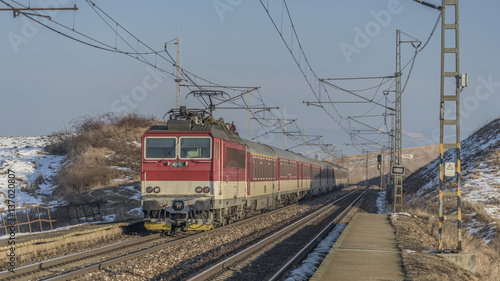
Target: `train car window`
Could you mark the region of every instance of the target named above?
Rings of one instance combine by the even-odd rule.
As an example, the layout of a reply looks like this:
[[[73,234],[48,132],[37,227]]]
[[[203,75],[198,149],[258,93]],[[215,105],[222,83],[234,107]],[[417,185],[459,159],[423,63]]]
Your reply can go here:
[[[250,168],[251,166],[250,157],[248,157],[247,160],[247,176],[250,180],[252,177],[252,176]]]
[[[310,178],[310,165],[304,165],[304,178]]]
[[[271,179],[272,177],[272,170],[271,166],[272,160],[268,160],[267,167],[267,175],[268,179]]]
[[[320,168],[318,167],[313,167],[312,170],[312,178],[318,180],[319,180],[320,174]]]
[[[271,164],[272,168],[272,178],[275,179],[276,177],[276,164],[275,166],[276,161],[274,158],[272,161],[272,166]]]
[[[227,147],[225,149],[225,158],[224,167],[229,168],[240,168],[244,169],[245,167],[245,152],[246,151],[233,148]]]
[[[267,179],[267,161],[265,158],[263,161],[263,178],[266,179]]]
[[[208,138],[202,137],[203,138],[180,137],[180,159],[211,159],[211,138],[206,137]]]
[[[256,178],[260,180],[260,158],[256,158]]]
[[[172,159],[176,158],[176,138],[174,137],[168,138],[146,137],[145,142],[145,159]]]
[[[251,178],[256,179],[256,163],[255,158],[252,158],[252,166],[253,172],[252,170],[253,177]]]
[[[262,179],[264,179],[264,159],[263,161],[261,157],[260,159],[259,164],[259,170],[260,174],[259,178]]]

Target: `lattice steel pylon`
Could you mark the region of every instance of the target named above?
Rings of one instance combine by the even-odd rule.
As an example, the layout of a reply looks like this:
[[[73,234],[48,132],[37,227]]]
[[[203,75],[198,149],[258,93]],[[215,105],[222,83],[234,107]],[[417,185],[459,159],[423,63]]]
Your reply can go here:
[[[401,80],[402,73],[401,62],[401,43],[410,43],[415,48],[417,48],[421,42],[417,40],[401,41],[401,31],[396,29],[396,62],[395,85],[395,106],[393,140],[391,143],[394,149],[393,158],[391,165],[391,171],[393,175],[394,200],[393,204],[395,213],[403,211],[403,175],[404,171],[402,153],[402,112],[401,99],[402,95]],[[395,166],[399,172],[395,173],[394,168]],[[418,42],[417,46],[413,45]]]
[[[395,119],[394,128],[395,126],[394,135],[394,166],[402,166],[402,155],[401,114],[401,49],[400,30],[396,30],[396,62],[395,85]],[[402,175],[396,173],[393,178],[394,196],[394,200],[393,204],[394,208],[394,213],[402,211],[403,196],[403,192]]]
[[[439,239],[438,252],[451,251],[462,251],[461,239],[462,233],[461,196],[461,159],[460,132],[460,95],[461,87],[466,87],[466,76],[461,78],[459,66],[459,9],[458,0],[442,0],[441,47],[441,69],[440,102],[440,153],[439,176]],[[445,221],[456,221],[457,227],[457,247],[453,250],[443,250],[443,225]],[[444,214],[445,203],[444,197],[457,197],[457,206],[456,210],[448,210],[447,214]],[[449,136],[454,128],[456,138],[454,143],[444,143],[445,128],[447,128],[446,135]],[[448,160],[451,162],[444,162],[444,149],[455,149],[455,153],[450,155],[454,159]],[[445,119],[450,117],[445,110],[448,106],[456,111],[455,119]],[[450,15],[451,23],[447,22],[446,12],[452,12]],[[446,83],[453,79],[454,87],[450,87],[451,83]],[[455,57],[451,60],[449,57]]]

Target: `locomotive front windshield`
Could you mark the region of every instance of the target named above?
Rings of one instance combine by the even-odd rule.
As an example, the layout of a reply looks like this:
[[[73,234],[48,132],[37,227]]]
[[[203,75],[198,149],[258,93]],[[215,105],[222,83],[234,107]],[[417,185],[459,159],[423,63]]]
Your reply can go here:
[[[172,159],[176,157],[176,138],[146,138],[145,143],[145,159],[163,159],[170,158]]]
[[[180,158],[185,159],[191,159],[195,158],[207,159],[211,158],[211,138],[193,138],[181,137],[180,140]]]

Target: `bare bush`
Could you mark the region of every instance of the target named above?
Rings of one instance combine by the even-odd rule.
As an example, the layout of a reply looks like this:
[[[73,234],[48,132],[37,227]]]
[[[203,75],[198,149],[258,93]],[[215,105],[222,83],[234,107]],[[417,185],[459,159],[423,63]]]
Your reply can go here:
[[[47,152],[60,155],[67,155],[67,160],[57,177],[59,191],[68,192],[81,192],[91,190],[112,184],[112,180],[118,179],[131,180],[138,180],[140,173],[140,139],[145,130],[151,126],[158,123],[154,118],[141,116],[134,113],[122,116],[111,114],[102,114],[94,117],[86,116],[71,122],[75,134],[59,134],[57,142],[45,148]]]
[[[89,146],[79,149],[69,156],[69,163],[63,166],[59,172],[57,180],[59,187],[68,192],[79,192],[86,191],[109,184],[111,180],[115,178],[118,174],[116,169],[107,167],[106,162],[106,158],[107,150],[94,148]]]

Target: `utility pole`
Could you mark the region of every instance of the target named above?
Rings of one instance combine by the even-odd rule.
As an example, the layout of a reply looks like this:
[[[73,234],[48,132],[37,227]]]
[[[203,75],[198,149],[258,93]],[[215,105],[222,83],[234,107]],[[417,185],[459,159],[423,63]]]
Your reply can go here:
[[[284,143],[284,149],[286,150],[287,145],[286,138],[287,138],[286,125],[287,124],[286,121],[286,113],[284,113],[283,120],[284,120],[284,124],[283,129],[284,127],[283,131],[284,129],[283,133],[284,141],[283,139]]]
[[[467,74],[460,74],[459,45],[459,0],[442,0],[442,5],[441,7],[419,0],[413,0],[426,6],[441,10],[441,63],[440,86],[440,111],[439,115],[440,123],[440,152],[439,175],[439,227],[438,252],[458,252],[462,250],[461,238],[462,234],[461,184],[461,156],[460,133],[460,91],[467,86],[468,82]],[[443,225],[445,221],[456,221],[457,229],[457,246],[455,249],[443,250]],[[457,202],[457,208],[448,210],[448,214],[444,214],[444,197],[456,198]],[[452,158],[450,162],[444,162],[444,149],[455,149],[455,153],[451,154]],[[455,134],[455,142],[451,143],[445,143],[444,136],[445,125],[448,129],[445,134],[448,136],[454,132]],[[445,119],[446,115],[445,108],[451,105],[451,110],[455,110],[455,119]],[[447,21],[446,12],[448,8],[451,9],[451,18],[450,22]],[[451,61],[445,62],[445,57],[452,57]],[[456,213],[456,215],[448,215],[452,213]],[[447,39],[452,42],[447,42]]]
[[[252,95],[253,94],[249,93],[249,102],[248,119],[248,139],[251,140],[252,138],[252,110],[251,112],[252,104]]]
[[[394,166],[402,166],[402,150],[401,119],[401,75],[401,46],[400,31],[399,28],[396,32],[396,62],[395,85],[395,113],[394,150]],[[394,208],[394,212],[402,211],[403,191],[402,179],[402,175],[394,175],[394,202],[393,200]]]
[[[401,98],[402,94],[401,81],[402,72],[401,65],[401,43],[411,43],[414,48],[417,48],[421,42],[417,40],[403,41],[401,39],[401,32],[398,28],[396,31],[396,62],[395,85],[395,101],[394,144],[394,161],[390,171],[394,174],[393,178],[394,196],[393,206],[394,204],[394,212],[400,212],[404,209],[402,208],[403,200],[403,178],[404,170],[402,154],[402,109],[401,105],[402,103]],[[399,171],[395,173],[395,167]],[[418,46],[413,44],[418,43]]]
[[[333,145],[333,164],[336,165],[336,161],[335,156],[336,158],[335,154],[336,156],[336,147],[337,146]]]
[[[306,150],[307,142],[306,135],[307,137],[306,133],[306,130],[304,127],[304,157],[306,154]]]
[[[459,0],[443,0],[441,9],[442,13],[441,36],[441,76],[440,99],[440,154],[439,177],[439,241],[438,248],[439,252],[444,252],[443,245],[442,229],[445,221],[457,221],[457,246],[455,250],[446,250],[449,251],[462,251],[461,239],[462,233],[461,200],[461,157],[460,134],[460,93],[462,88],[467,86],[467,74],[460,74],[459,61]],[[457,208],[449,210],[448,213],[457,213],[456,215],[444,214],[444,197],[456,197],[457,203]],[[455,119],[445,120],[445,105],[451,106],[456,112]],[[456,137],[454,143],[444,143],[444,134],[445,126],[449,128],[446,132],[447,135],[454,131]],[[456,151],[452,156],[456,157],[449,162],[444,162],[444,149],[453,149]],[[449,7],[452,13],[451,22],[447,22],[446,11]],[[455,61],[445,63],[445,55],[453,56]],[[453,188],[452,181],[456,181],[456,188]],[[444,186],[447,178],[450,185]],[[449,87],[451,81],[453,82],[454,88]],[[446,39],[451,39],[451,42],[446,42]],[[444,191],[447,187],[452,189]],[[452,64],[446,67],[445,64]],[[447,34],[446,31],[452,31]]]
[[[176,82],[176,108],[180,108],[181,104],[181,91],[180,82],[182,81],[181,74],[181,40],[180,36],[177,36],[175,41],[170,41],[165,43],[165,50],[167,46],[167,44],[175,44],[177,45],[176,58],[176,77],[174,81]]]
[[[394,165],[395,161],[395,126],[395,113],[394,113],[390,115],[391,119],[390,123],[391,125],[391,129],[389,135],[388,134],[390,144],[389,161],[389,171],[388,175],[387,186],[388,192],[393,191],[392,195],[392,199],[394,203],[394,176],[392,173],[392,169]],[[385,91],[386,95],[388,95],[390,91]]]
[[[365,160],[366,164],[365,162],[366,166],[365,164],[366,168],[366,174],[365,179],[367,186],[368,184],[368,159],[369,161],[368,156],[368,151],[364,152],[366,153],[366,162]]]

